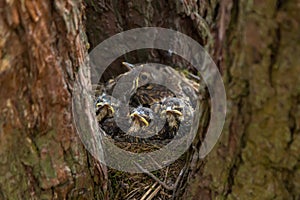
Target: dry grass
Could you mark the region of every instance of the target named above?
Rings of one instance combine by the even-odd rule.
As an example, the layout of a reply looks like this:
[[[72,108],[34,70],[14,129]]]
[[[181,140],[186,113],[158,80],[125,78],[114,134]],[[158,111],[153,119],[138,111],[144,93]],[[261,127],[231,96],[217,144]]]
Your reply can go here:
[[[113,169],[109,169],[109,181],[111,190],[110,193],[110,199],[121,200],[126,199],[135,200],[153,200],[151,199],[164,200],[171,199],[173,191],[165,189],[164,187],[155,180],[146,174],[140,173],[130,173],[118,171]],[[169,166],[159,170],[152,172],[152,174],[167,185],[171,187],[174,185],[179,175],[181,170],[184,166],[185,162],[185,154],[175,162]],[[125,150],[137,153],[154,151],[158,149],[164,145],[155,144],[153,145],[136,143],[116,142],[116,145]]]

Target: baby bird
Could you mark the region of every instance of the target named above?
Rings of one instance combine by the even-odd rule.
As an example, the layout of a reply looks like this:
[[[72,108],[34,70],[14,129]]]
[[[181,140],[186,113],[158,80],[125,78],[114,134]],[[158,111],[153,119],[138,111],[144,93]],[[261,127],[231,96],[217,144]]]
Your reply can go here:
[[[113,117],[114,111],[115,113],[113,106],[112,108],[112,103],[110,98],[104,93],[100,96],[98,96],[95,102],[96,113],[96,117],[98,122],[102,122],[104,118],[109,118]]]
[[[158,134],[169,139],[174,137],[179,128],[180,124],[184,117],[182,111],[183,113],[183,105],[182,101],[178,98],[174,97],[170,98],[167,98],[162,101],[162,103],[161,107],[162,111],[161,114],[166,116],[166,123],[162,133]]]
[[[148,127],[149,126],[151,121],[152,121],[154,117],[153,115],[153,111],[149,108],[144,107],[140,106],[136,108],[135,108],[131,114],[130,115],[130,116],[132,120],[132,124],[130,128],[129,132],[134,132],[138,131],[144,127]]]

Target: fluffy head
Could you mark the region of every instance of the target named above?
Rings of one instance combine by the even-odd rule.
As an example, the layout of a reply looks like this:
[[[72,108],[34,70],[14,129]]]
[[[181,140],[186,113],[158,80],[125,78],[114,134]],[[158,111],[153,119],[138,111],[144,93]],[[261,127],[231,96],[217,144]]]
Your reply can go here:
[[[112,117],[114,113],[115,112],[113,107],[112,107],[110,99],[108,98],[106,94],[102,94],[101,96],[97,97],[96,101],[95,102],[96,113],[97,119],[100,123],[104,118],[108,117]]]

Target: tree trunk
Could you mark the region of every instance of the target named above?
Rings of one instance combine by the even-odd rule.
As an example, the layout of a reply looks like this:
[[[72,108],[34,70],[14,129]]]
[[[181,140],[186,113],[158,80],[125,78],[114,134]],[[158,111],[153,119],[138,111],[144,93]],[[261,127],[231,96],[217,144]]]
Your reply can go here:
[[[232,6],[230,25],[226,35],[226,46],[224,46],[225,72],[224,78],[228,97],[228,110],[227,119],[220,142],[204,161],[198,161],[202,164],[200,169],[191,169],[187,188],[185,192],[184,199],[199,199],[199,195],[205,199],[299,199],[300,195],[299,179],[300,171],[299,165],[300,137],[300,122],[299,95],[300,90],[299,83],[300,61],[296,54],[300,52],[300,41],[299,32],[300,18],[297,14],[300,10],[298,1],[248,1],[235,1]]]
[[[106,169],[101,167],[88,155],[75,132],[75,128],[73,124],[71,108],[72,86],[74,82],[79,80],[76,72],[86,53],[86,40],[82,20],[84,9],[80,1],[49,0],[37,1],[0,1],[1,14],[0,21],[0,91],[1,95],[0,104],[1,113],[0,118],[0,199],[104,199],[106,195]]]
[[[87,4],[87,33],[92,48],[106,38],[121,31],[133,28],[147,26],[157,26],[175,29],[192,37],[200,43],[205,45],[224,75],[224,82],[227,92],[227,119],[219,142],[211,153],[204,160],[197,157],[197,151],[200,147],[203,133],[199,134],[191,151],[190,166],[182,183],[185,189],[177,192],[183,194],[182,199],[269,199],[273,198],[286,199],[298,199],[300,195],[299,178],[300,174],[299,151],[300,112],[299,105],[300,95],[299,81],[300,61],[297,55],[300,51],[299,35],[300,19],[298,13],[300,9],[298,0],[284,1],[277,0],[269,1],[235,1],[231,0],[219,1],[171,1],[99,1],[89,0]],[[197,14],[203,18],[196,18]]]
[[[203,44],[212,56],[223,75],[227,94],[227,119],[219,142],[205,159],[200,159],[198,154],[205,132],[209,115],[202,117],[202,127],[189,152],[188,166],[174,196],[179,199],[300,199],[300,165],[299,161],[300,141],[300,81],[299,77],[300,27],[299,4],[298,0],[276,1],[217,0],[181,1],[174,0],[164,1],[147,1],[87,0],[86,22],[89,45],[85,43],[84,30],[82,24],[84,9],[80,2],[46,1],[6,1],[0,3],[1,12],[0,25],[0,76],[1,90],[0,108],[2,112],[0,116],[0,168],[0,199],[108,199],[106,180],[106,168],[93,160],[85,150],[75,133],[71,112],[72,87],[75,81],[80,83],[82,75],[77,73],[79,65],[83,60],[86,52],[85,47],[90,45],[91,49],[108,37],[122,31],[137,27],[152,26],[171,28],[186,34]],[[112,69],[114,75],[124,72],[113,64]],[[142,55],[137,55],[135,59],[142,60]]]

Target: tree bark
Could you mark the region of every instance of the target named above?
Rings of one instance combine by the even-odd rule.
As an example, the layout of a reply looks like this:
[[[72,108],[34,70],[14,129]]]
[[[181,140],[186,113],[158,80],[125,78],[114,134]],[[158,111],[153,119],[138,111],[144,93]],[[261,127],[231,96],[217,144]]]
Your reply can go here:
[[[227,119],[219,142],[211,153],[204,159],[199,159],[198,152],[205,133],[209,113],[201,119],[202,126],[189,152],[188,168],[185,172],[176,193],[176,199],[300,199],[300,165],[299,161],[300,141],[300,83],[299,74],[300,30],[299,4],[297,0],[248,1],[244,0],[154,1],[86,0],[86,22],[89,45],[86,41],[82,24],[84,9],[79,1],[16,1],[0,1],[0,87],[0,111],[0,199],[108,199],[106,168],[95,161],[85,150],[76,134],[72,119],[71,108],[72,87],[75,81],[80,82],[80,64],[83,60],[88,46],[92,48],[108,37],[122,31],[138,27],[153,26],[172,28],[188,35],[205,46],[214,59],[223,75],[227,94]],[[111,73],[119,74],[125,70],[114,66]],[[136,60],[142,59],[143,55],[137,55]]]
[[[76,72],[86,53],[86,40],[82,20],[84,13],[84,8],[81,1],[48,0],[38,1],[17,1],[0,1],[0,8],[1,12],[0,23],[0,105],[1,114],[0,119],[0,199],[104,199],[106,195],[106,169],[101,167],[88,155],[75,132],[75,128],[73,124],[71,108],[72,103],[72,87],[74,82],[78,81],[78,76]]]
[[[223,47],[224,57],[224,81],[227,92],[227,102],[228,110],[226,123],[219,143],[204,161],[198,161],[200,167],[192,168],[188,179],[188,183],[183,199],[299,199],[300,195],[299,178],[300,123],[299,96],[299,66],[300,62],[299,57],[294,57],[300,49],[299,23],[300,19],[296,13],[300,12],[299,1],[233,1],[229,28],[226,33],[226,43]]]
[[[191,151],[190,164],[184,182],[184,190],[179,192],[182,199],[298,199],[300,195],[299,178],[299,140],[300,115],[299,104],[299,55],[299,27],[300,19],[298,13],[300,8],[298,0],[282,1],[278,0],[264,1],[229,0],[223,1],[208,1],[204,0],[196,1],[97,1],[89,0],[87,4],[88,11],[87,18],[87,32],[92,48],[106,38],[118,32],[133,28],[147,26],[157,26],[175,29],[190,36],[205,46],[212,56],[224,75],[224,82],[227,92],[227,119],[219,142],[211,153],[204,159],[198,158],[197,153],[201,144],[204,129],[199,129],[199,136],[196,140]]]

